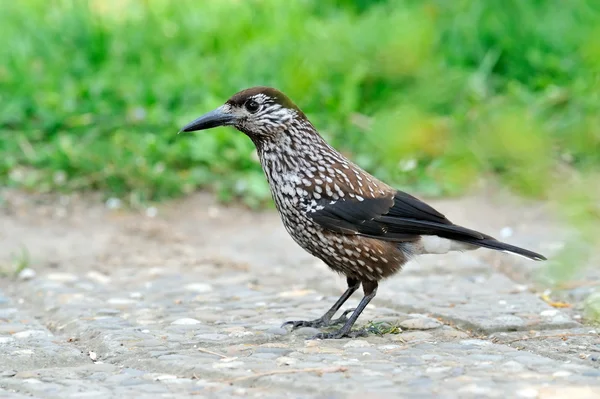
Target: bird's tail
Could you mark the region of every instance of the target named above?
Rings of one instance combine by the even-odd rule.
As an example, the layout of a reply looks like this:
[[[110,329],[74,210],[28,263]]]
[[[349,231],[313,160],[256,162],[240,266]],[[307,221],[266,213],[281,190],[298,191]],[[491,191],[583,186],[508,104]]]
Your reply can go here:
[[[491,238],[477,239],[461,239],[461,241],[467,243],[472,244],[478,246],[500,251],[505,252],[516,254],[534,260],[538,261],[547,260],[547,258],[542,255],[529,250],[525,249],[502,242],[497,240],[490,237]]]

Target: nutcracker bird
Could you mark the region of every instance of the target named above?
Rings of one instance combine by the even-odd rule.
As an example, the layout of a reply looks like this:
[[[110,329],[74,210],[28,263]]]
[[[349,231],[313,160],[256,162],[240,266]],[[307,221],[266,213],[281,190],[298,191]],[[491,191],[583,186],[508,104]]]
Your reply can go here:
[[[450,251],[472,250],[481,247],[521,255],[533,260],[546,260],[543,255],[501,242],[488,235],[454,224],[434,208],[407,193],[397,190],[374,177],[346,158],[326,142],[300,109],[283,93],[271,87],[254,87],[236,93],[223,105],[188,124],[181,131],[188,132],[223,126],[232,126],[247,135],[254,143],[277,209],[285,228],[298,245],[327,264],[330,268],[346,277],[348,288],[332,307],[320,318],[312,321],[290,321],[284,324],[296,328],[301,326],[324,327],[336,324],[344,324],[337,332],[317,334],[314,339],[353,337],[364,334],[364,330],[352,331],[352,327],[363,310],[375,296],[380,281],[397,273],[408,260],[420,254],[444,254]],[[332,319],[341,306],[362,285],[364,296],[357,307],[346,312],[338,319]]]

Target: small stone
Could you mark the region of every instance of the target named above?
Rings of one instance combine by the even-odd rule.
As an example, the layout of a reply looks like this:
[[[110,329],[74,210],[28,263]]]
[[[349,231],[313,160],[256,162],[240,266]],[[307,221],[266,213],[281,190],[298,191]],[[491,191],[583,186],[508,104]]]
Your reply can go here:
[[[139,292],[134,292],[130,293],[129,297],[133,299],[141,299],[143,298],[143,294]]]
[[[91,351],[88,354],[90,358],[92,361],[96,361],[97,359],[97,354],[95,352]]]
[[[117,209],[121,207],[121,200],[117,198],[111,197],[106,201],[105,205],[108,209],[112,210]]]
[[[250,331],[234,331],[230,333],[229,334],[230,337],[239,338],[250,336],[254,335],[254,333]]]
[[[346,348],[360,348],[369,347],[373,345],[364,340],[359,340],[355,339],[346,343],[343,347]]]
[[[105,285],[111,282],[111,278],[97,271],[93,271],[89,271],[86,275],[87,278],[101,284]]]
[[[202,323],[198,320],[191,318],[180,318],[182,319],[178,319],[172,322],[171,325],[192,325],[198,324]]]
[[[13,333],[13,337],[17,339],[25,339],[33,337],[37,338],[46,337],[50,335],[44,331],[36,330],[27,330],[25,331],[18,332],[14,334]]]
[[[158,209],[155,207],[148,207],[146,210],[146,215],[151,218],[154,218],[158,213]]]
[[[405,329],[420,330],[426,330],[438,328],[442,326],[440,322],[434,319],[430,318],[414,318],[405,320],[400,323],[400,327]]]
[[[539,394],[538,390],[534,388],[527,388],[517,391],[516,394],[517,396],[523,398],[537,398]]]
[[[397,349],[402,347],[402,346],[394,344],[388,344],[384,345],[381,345],[377,347],[378,350],[383,351],[388,351]]]
[[[474,346],[488,346],[493,345],[491,342],[482,340],[474,339],[469,339],[465,340],[461,340],[459,343],[462,345],[467,346],[473,345]]]
[[[552,317],[556,316],[559,312],[558,310],[554,309],[548,309],[550,310],[545,310],[540,313],[540,316],[545,317]]]
[[[315,293],[315,291],[308,289],[298,289],[300,290],[287,291],[279,293],[278,296],[284,298],[290,298],[303,297],[307,295],[311,295]]]
[[[30,280],[36,277],[36,271],[30,268],[25,268],[19,273],[18,278],[25,281]]]
[[[7,370],[0,372],[0,377],[12,377],[16,375],[17,373],[17,371],[13,370]]]
[[[553,377],[568,377],[572,375],[572,373],[568,371],[564,370],[560,370],[553,373]]]
[[[192,291],[198,293],[204,293],[211,292],[213,289],[211,285],[210,284],[202,283],[190,283],[192,284],[188,284],[183,287],[187,290]]]

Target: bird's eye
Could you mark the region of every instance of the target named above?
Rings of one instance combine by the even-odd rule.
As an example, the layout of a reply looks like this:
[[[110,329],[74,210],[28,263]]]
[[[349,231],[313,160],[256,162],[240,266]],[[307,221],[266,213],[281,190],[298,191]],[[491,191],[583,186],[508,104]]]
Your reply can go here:
[[[247,100],[244,105],[247,110],[251,113],[254,113],[258,111],[260,107],[260,106],[256,101],[252,100]]]

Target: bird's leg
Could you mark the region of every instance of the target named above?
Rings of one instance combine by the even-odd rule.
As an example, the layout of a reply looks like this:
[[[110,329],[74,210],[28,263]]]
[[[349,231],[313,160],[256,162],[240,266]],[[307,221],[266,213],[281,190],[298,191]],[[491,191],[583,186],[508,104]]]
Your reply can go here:
[[[351,331],[351,329],[358,318],[367,305],[376,295],[378,284],[376,281],[363,281],[363,290],[365,295],[351,316],[342,327],[338,331],[330,333],[319,333],[311,339],[338,339],[346,337],[353,338],[359,336],[366,335],[366,331],[362,329],[358,331]]]
[[[347,280],[348,288],[328,311],[321,317],[315,320],[309,321],[289,321],[283,324],[282,327],[289,325],[291,325],[293,329],[300,327],[312,327],[316,328],[339,324],[346,322],[348,319],[347,314],[354,311],[356,309],[350,309],[344,312],[338,319],[332,320],[332,318],[339,309],[352,295],[360,287],[361,281],[348,277]]]

